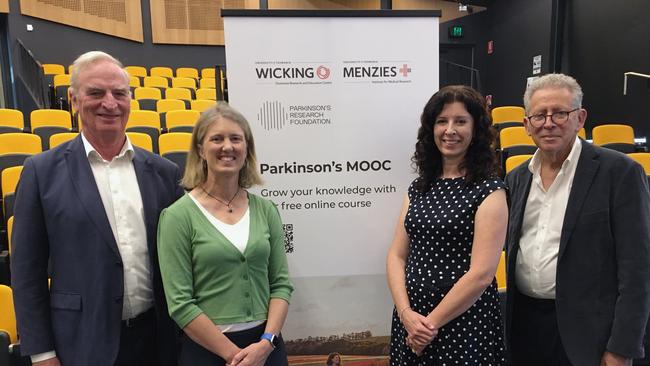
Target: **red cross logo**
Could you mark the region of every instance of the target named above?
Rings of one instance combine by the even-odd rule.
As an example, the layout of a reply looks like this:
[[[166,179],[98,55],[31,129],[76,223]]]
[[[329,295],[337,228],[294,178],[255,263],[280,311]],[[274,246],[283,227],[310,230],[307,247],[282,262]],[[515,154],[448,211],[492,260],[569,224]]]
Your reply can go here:
[[[409,72],[411,72],[411,68],[409,68],[407,64],[403,64],[403,65],[399,70],[400,73],[405,77],[407,77]]]

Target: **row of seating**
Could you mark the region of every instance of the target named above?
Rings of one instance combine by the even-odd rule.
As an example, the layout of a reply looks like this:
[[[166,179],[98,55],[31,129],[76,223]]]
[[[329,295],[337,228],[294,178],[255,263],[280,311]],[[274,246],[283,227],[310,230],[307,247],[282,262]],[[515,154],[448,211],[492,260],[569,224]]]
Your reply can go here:
[[[612,144],[630,144],[634,145],[634,132],[632,127],[622,124],[605,124],[595,127],[592,131],[592,138],[595,145],[602,146]],[[511,127],[523,127],[523,121],[525,117],[525,111],[523,107],[519,106],[503,106],[492,109],[491,113],[493,124],[499,131]],[[586,139],[586,132],[583,128],[578,134],[581,138]],[[629,146],[626,146],[622,148],[624,153],[630,153],[635,151],[630,151]],[[614,148],[618,150],[621,147],[613,146],[607,146],[610,148]]]
[[[140,126],[151,127],[157,132],[152,138],[157,138],[158,134],[168,132],[191,132],[202,111],[214,105],[217,101],[209,100],[196,100],[188,102],[191,109],[186,109],[187,101],[173,99],[149,100],[131,100],[131,112],[127,124],[127,128]],[[70,112],[64,110],[50,109],[35,110],[30,113],[30,129],[26,128],[24,117],[22,111],[11,109],[0,109],[0,133],[17,132],[25,132],[29,130],[42,138],[42,150],[49,149],[49,137],[57,133],[78,131],[83,122],[75,121]]]
[[[192,67],[180,67],[175,69],[175,70],[169,67],[157,66],[152,67],[148,70],[144,66],[126,66],[125,68],[130,75],[141,77],[152,76],[158,76],[171,78],[174,77],[184,77],[196,79],[203,78],[216,78],[216,67],[202,68],[199,74],[199,69]],[[69,65],[66,73],[66,68],[64,65],[51,63],[49,64],[42,64],[43,70],[45,75],[71,74],[73,69],[73,65]]]
[[[505,164],[505,173],[507,174],[515,168],[529,159],[533,157],[532,153],[512,156],[507,158]],[[626,155],[642,165],[646,174],[650,179],[650,153],[646,152],[637,152],[635,153],[630,153],[626,154]]]

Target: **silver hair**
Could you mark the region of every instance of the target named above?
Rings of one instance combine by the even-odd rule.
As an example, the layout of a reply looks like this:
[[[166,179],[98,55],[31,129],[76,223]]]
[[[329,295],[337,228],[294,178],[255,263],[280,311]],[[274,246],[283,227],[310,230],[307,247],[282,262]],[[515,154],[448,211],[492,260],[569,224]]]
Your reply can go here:
[[[564,88],[570,91],[572,98],[573,108],[578,108],[582,107],[583,92],[579,84],[573,77],[563,74],[555,73],[557,74],[547,74],[533,81],[527,88],[523,97],[524,106],[527,114],[530,112],[530,100],[533,94],[538,90],[552,88],[559,89]]]
[[[130,77],[124,68],[122,63],[111,55],[101,51],[89,51],[79,56],[73,63],[73,70],[71,74],[70,84],[70,92],[74,95],[79,90],[78,79],[81,72],[90,66],[102,61],[106,61],[117,65],[122,71],[127,82],[129,81]]]

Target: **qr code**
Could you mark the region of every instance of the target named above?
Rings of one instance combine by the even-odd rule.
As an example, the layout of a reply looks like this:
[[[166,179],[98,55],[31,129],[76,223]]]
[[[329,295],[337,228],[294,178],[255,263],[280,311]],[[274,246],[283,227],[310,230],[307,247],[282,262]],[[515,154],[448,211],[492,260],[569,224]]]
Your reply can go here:
[[[283,224],[284,236],[284,240],[285,252],[288,253],[293,253],[294,251],[294,242],[293,224]]]

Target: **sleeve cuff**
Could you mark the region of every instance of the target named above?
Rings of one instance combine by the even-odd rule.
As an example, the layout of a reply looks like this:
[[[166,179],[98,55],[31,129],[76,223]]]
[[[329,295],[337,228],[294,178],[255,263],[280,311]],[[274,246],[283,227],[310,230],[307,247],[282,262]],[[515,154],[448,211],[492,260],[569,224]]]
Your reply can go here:
[[[32,364],[33,363],[39,362],[43,361],[57,357],[56,353],[53,349],[52,351],[36,354],[30,356]]]

